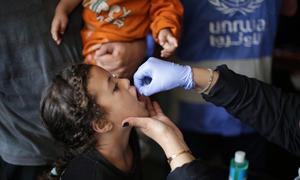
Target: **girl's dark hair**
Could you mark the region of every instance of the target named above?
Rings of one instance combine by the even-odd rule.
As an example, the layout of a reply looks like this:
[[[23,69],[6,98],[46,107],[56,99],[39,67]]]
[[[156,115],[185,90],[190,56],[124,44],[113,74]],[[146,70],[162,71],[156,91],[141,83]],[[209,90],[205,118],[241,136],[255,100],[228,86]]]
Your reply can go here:
[[[92,122],[101,120],[104,115],[103,109],[98,105],[93,97],[88,93],[87,88],[89,78],[90,70],[93,65],[83,64],[77,64],[66,68],[59,74],[55,78],[50,86],[45,91],[42,98],[40,107],[42,119],[47,128],[55,139],[64,145],[65,152],[63,156],[56,161],[56,170],[58,174],[58,177],[60,177],[68,162],[78,155],[95,146],[94,132],[92,128]]]

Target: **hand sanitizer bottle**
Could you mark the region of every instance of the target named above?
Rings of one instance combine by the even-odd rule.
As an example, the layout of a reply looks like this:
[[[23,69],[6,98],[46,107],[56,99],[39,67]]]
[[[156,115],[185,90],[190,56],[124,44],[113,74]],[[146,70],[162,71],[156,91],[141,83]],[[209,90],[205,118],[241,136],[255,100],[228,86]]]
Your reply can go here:
[[[247,171],[249,163],[248,162],[245,158],[246,153],[242,151],[236,151],[235,154],[234,159],[233,157],[230,163],[230,167],[229,180],[246,180],[247,178]]]

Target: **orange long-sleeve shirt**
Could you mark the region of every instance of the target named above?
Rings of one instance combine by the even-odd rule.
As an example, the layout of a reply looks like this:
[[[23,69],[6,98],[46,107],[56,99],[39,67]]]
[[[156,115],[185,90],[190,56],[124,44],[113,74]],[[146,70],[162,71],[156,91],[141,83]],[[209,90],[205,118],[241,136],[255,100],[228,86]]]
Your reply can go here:
[[[83,13],[83,18],[85,25],[81,32],[83,43],[83,53],[84,57],[90,52],[86,51],[93,45],[101,43],[117,41],[130,41],[142,38],[151,30],[154,38],[157,38],[158,32],[164,28],[169,28],[175,37],[179,38],[181,23],[181,18],[183,14],[183,8],[179,0],[84,0],[83,3],[84,8]]]

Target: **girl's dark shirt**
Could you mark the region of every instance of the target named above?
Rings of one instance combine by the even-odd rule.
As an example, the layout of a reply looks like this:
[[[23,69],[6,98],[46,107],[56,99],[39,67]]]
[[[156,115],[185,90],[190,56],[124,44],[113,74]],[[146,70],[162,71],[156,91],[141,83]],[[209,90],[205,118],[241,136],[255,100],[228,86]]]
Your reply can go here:
[[[138,180],[142,179],[141,176],[141,165],[140,152],[137,135],[135,131],[132,131],[129,142],[132,148],[133,152],[133,163],[132,168],[130,172],[126,173],[120,170],[112,164],[99,152],[95,148],[73,159],[67,167],[61,178],[63,180]]]

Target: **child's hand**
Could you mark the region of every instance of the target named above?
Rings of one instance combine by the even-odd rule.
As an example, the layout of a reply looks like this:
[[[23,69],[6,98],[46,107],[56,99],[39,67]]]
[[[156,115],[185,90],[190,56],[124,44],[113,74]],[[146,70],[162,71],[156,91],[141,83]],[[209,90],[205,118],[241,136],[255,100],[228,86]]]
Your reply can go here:
[[[161,52],[161,57],[168,57],[174,52],[178,45],[177,40],[173,35],[169,29],[163,29],[159,31],[158,36],[158,42],[163,48],[163,50]]]
[[[68,17],[67,13],[63,12],[56,11],[55,15],[52,21],[51,27],[51,31],[52,37],[57,44],[59,45],[61,42],[63,33],[64,33],[67,26],[68,21]]]

